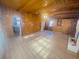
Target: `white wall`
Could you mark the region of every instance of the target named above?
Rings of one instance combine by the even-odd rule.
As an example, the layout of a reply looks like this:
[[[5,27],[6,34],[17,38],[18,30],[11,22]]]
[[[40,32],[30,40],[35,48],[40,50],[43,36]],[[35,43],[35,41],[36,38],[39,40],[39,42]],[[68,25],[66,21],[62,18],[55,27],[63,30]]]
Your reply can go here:
[[[3,21],[1,10],[0,8],[0,59],[3,59],[5,51],[7,44],[7,39],[6,41],[7,37],[6,34],[3,23],[2,21]]]
[[[7,42],[6,39],[6,35],[1,23],[0,21],[0,59],[3,59],[4,54]]]
[[[69,38],[68,45],[68,50],[69,50],[75,53],[78,53],[79,49],[79,19],[77,22],[76,31],[75,38],[77,41],[76,46],[73,46],[71,40],[71,38]]]
[[[75,38],[77,38],[79,30],[79,19],[77,22],[76,31]]]
[[[42,20],[41,25],[41,31],[44,31],[45,25],[45,21]]]
[[[78,47],[78,52],[79,50],[79,37],[78,35],[77,47]]]
[[[78,35],[79,32],[79,21],[78,19],[76,29],[76,33],[75,38],[77,38],[77,47],[79,51],[79,33]],[[78,36],[78,39],[77,37]]]

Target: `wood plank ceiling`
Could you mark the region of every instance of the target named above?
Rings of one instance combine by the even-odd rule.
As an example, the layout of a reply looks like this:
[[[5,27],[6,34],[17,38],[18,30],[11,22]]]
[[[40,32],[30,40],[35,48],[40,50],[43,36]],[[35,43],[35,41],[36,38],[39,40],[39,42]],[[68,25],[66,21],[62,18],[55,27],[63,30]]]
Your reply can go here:
[[[63,18],[61,17],[68,17],[66,18],[71,17],[71,18],[74,17],[78,17],[79,15],[79,0],[1,0],[1,2],[0,0],[1,4],[6,6],[10,8],[16,9],[18,11],[25,13],[30,13],[37,14],[35,13],[40,14],[40,12],[44,10],[51,16]]]

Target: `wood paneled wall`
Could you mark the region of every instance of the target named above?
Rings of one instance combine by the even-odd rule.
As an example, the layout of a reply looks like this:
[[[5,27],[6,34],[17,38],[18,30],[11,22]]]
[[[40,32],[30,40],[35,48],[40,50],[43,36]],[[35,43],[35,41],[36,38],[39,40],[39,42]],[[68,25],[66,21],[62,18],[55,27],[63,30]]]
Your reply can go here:
[[[31,33],[40,31],[41,26],[40,28],[41,24],[41,20],[39,16],[40,15],[27,14],[24,15],[24,21],[23,19],[24,24],[23,29],[23,34]]]
[[[66,33],[70,32],[69,31],[70,28],[71,30],[71,20],[64,19],[63,21],[62,19],[61,25],[56,25],[53,29],[53,31],[61,32]]]
[[[58,30],[62,32],[70,35],[74,37],[76,32],[76,26],[77,22],[76,19],[63,19],[62,22],[61,26],[56,26],[60,28]],[[54,30],[56,30],[55,28]]]
[[[13,12],[12,12],[8,9],[6,9],[2,7],[0,9],[1,9],[0,14],[1,12],[1,20],[2,20],[4,25],[2,26],[5,26],[5,30],[6,30],[8,36],[12,36],[13,34],[12,23],[11,19],[12,20],[11,16],[12,18],[12,13],[15,13]]]
[[[2,25],[6,27],[6,30],[9,36],[13,36],[14,35],[13,31],[12,22],[12,18],[13,16],[17,16],[21,17],[24,24],[22,28],[22,33],[24,34],[31,33],[35,32],[40,31],[40,24],[41,26],[40,22],[41,23],[39,15],[27,14],[22,14],[14,10],[12,10],[8,8],[0,8],[2,10],[2,14],[1,15],[4,25]],[[0,10],[0,12],[1,12],[1,11]]]
[[[13,31],[12,22],[13,17],[12,19],[13,16],[17,16],[21,17],[24,24],[23,23],[22,32],[24,34],[31,33],[35,32],[40,31],[40,27],[41,23],[39,15],[31,14],[29,14],[25,13],[27,14],[22,14],[14,10],[12,10],[8,8],[0,8],[1,9],[3,10],[1,11],[0,12],[2,12],[1,16],[4,22],[4,24],[6,28],[7,33],[9,36],[13,36],[14,35]]]
[[[2,12],[2,14],[1,14],[3,18],[4,24],[6,28],[8,35],[13,35],[14,33],[13,34],[12,21],[12,16],[16,16],[14,15],[19,16],[22,18],[24,24],[22,28],[22,32],[23,34],[32,33],[39,31],[40,31],[41,27],[41,17],[39,15],[35,14],[28,13],[24,14],[22,14],[13,10],[6,8],[0,8],[1,9],[3,10],[1,11],[0,12]],[[59,32],[68,33],[66,34],[71,33],[72,36],[75,32],[75,29],[76,25],[72,25],[76,23],[77,22],[73,19],[62,19],[62,23],[61,26],[55,25],[56,26],[52,27],[52,31],[57,32]]]
[[[76,28],[77,20],[75,19],[60,19],[61,20],[61,25],[57,25],[58,22],[57,22],[59,19],[55,19],[58,20],[56,21],[56,25],[52,27],[49,27],[49,29],[50,29],[54,32],[60,32],[71,35],[71,36],[75,36]],[[52,19],[52,21],[53,21],[53,20]]]

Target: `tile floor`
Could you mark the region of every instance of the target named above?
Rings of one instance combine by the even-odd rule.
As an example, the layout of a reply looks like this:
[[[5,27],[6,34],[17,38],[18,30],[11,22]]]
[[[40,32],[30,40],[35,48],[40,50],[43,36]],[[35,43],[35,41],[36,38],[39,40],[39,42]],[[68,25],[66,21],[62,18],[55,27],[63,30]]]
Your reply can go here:
[[[8,44],[8,49],[7,47],[6,52],[4,58],[5,59],[79,59],[79,55],[67,50],[67,46],[68,36],[64,34],[60,33],[53,32],[47,31],[43,31],[45,32],[38,32],[30,35],[24,36],[20,38],[20,37],[13,39],[15,38],[11,39],[10,40]]]

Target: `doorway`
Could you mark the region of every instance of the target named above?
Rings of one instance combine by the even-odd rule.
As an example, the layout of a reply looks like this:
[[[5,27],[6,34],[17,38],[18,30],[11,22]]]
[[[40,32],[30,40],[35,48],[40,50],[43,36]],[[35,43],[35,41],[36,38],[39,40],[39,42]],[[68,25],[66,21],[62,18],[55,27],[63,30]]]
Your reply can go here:
[[[45,26],[44,30],[48,30],[52,31],[54,27],[55,27],[57,23],[56,20],[52,19],[49,19],[49,20],[45,22]]]
[[[20,34],[20,30],[22,26],[22,19],[18,16],[13,16],[13,22],[12,20],[13,26],[13,31],[15,35],[19,35]]]

